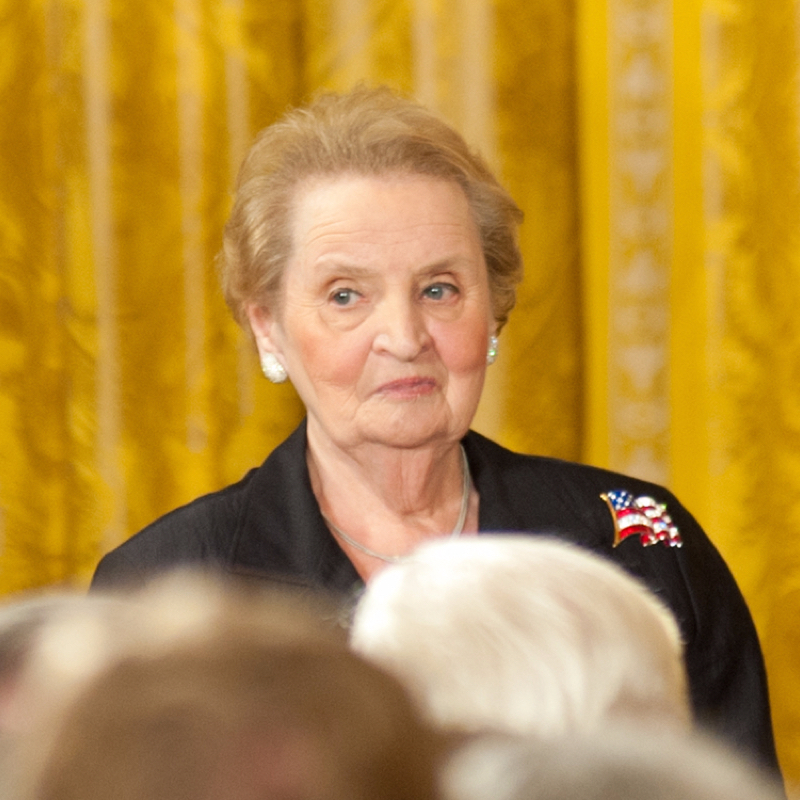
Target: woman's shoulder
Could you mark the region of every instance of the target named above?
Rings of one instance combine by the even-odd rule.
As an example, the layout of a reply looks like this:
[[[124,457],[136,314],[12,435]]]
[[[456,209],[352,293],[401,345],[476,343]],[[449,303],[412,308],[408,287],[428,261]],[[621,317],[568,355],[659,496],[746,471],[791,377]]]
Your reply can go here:
[[[206,566],[224,562],[231,548],[240,515],[245,504],[249,488],[257,471],[253,468],[239,481],[222,489],[206,494],[159,517],[103,557],[97,566],[92,582],[92,589],[115,588],[140,584],[155,573],[179,566],[202,562]]]
[[[648,583],[659,594],[670,593],[673,608],[686,624],[693,614],[687,574],[692,564],[699,563],[706,569],[728,572],[718,552],[697,521],[665,486],[610,470],[556,458],[516,453],[478,434],[470,433],[464,441],[474,481],[480,496],[481,529],[529,532],[554,536],[588,548],[613,560]]]
[[[272,451],[262,465],[249,471],[237,482],[202,496],[161,516],[103,557],[96,570],[92,583],[92,589],[116,588],[123,585],[140,585],[156,573],[184,565],[201,564],[205,567],[231,569],[242,538],[263,540],[275,526],[267,521],[274,516],[268,502],[283,506],[298,492],[303,493],[297,486],[304,483],[305,426],[303,422],[288,438]]]
[[[502,477],[503,481],[511,491],[535,490],[537,494],[556,493],[573,503],[590,498],[595,501],[608,492],[627,491],[636,497],[649,496],[676,507],[681,505],[674,494],[666,487],[660,484],[601,467],[554,457],[520,453],[507,448],[476,432],[470,431],[464,440],[471,466],[476,471],[484,470]]]

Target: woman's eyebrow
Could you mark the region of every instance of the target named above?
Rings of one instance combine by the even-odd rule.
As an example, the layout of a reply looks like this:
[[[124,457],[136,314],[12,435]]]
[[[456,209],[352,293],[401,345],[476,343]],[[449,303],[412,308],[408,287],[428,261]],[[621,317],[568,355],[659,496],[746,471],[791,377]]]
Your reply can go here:
[[[450,271],[460,263],[467,261],[464,257],[457,255],[453,255],[436,261],[420,269],[416,274],[425,275],[433,275],[438,273]]]
[[[355,278],[369,278],[380,272],[379,268],[351,262],[344,258],[340,259],[334,255],[322,257],[317,263],[317,275],[323,280],[330,277]],[[463,256],[454,255],[438,259],[428,264],[423,264],[418,267],[413,267],[408,271],[417,278],[423,278],[449,271],[466,260]]]
[[[348,277],[363,278],[368,277],[378,271],[374,268],[355,264],[344,259],[340,260],[335,257],[326,256],[325,258],[317,262],[317,273],[322,277],[335,276],[340,273],[344,277]]]

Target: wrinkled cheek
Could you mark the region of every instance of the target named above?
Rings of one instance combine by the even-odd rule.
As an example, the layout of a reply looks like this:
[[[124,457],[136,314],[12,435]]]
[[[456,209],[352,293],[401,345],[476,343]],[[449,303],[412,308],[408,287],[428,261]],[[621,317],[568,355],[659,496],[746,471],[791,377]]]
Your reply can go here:
[[[473,344],[467,351],[463,351],[452,359],[449,366],[448,394],[450,407],[456,415],[466,414],[470,415],[474,413],[481,396],[486,373],[486,354],[482,348],[478,349]]]
[[[486,343],[473,337],[452,348],[446,359],[449,369],[453,373],[465,376],[475,373],[481,374],[485,371],[488,342],[488,334]]]
[[[474,313],[464,317],[457,325],[449,328],[444,327],[434,332],[434,336],[438,344],[440,356],[450,372],[464,375],[474,371],[482,372],[485,368],[489,337],[489,324],[482,314]]]
[[[332,337],[320,337],[304,342],[299,352],[309,378],[319,391],[324,392],[326,388],[350,393],[354,392],[363,368],[364,360],[358,349],[331,336]]]

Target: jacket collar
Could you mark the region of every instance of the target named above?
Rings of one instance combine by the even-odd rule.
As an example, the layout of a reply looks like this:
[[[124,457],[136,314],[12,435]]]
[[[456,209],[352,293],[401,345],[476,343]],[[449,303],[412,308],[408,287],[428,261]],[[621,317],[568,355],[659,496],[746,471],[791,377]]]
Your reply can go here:
[[[353,586],[361,583],[360,577],[327,528],[312,490],[306,462],[306,423],[305,419],[290,436],[270,454],[262,466],[253,472],[239,516],[229,560],[230,570],[241,575],[251,575],[318,588],[322,587],[338,593],[350,592]]]

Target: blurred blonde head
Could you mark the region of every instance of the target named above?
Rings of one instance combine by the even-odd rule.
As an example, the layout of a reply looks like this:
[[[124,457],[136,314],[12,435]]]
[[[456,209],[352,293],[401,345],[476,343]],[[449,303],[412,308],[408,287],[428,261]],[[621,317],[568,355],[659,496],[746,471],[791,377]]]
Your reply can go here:
[[[0,608],[0,736],[11,737],[26,729],[40,709],[59,701],[95,662],[112,632],[126,628],[133,618],[126,620],[126,615],[131,609],[128,602],[117,596],[94,595],[65,591],[51,591],[40,593],[31,592],[9,598]],[[58,655],[51,661],[47,655],[63,623],[67,623],[72,632],[65,648],[57,647]],[[81,624],[73,630],[71,622],[79,620]]]
[[[457,540],[440,540],[423,545],[404,561],[390,566],[373,578],[356,608],[351,635],[352,647],[402,678],[431,718],[444,726],[470,731],[489,729],[527,733],[548,737],[600,728],[609,719],[645,720],[660,724],[687,726],[691,719],[679,629],[670,612],[643,585],[610,562],[564,542],[529,536],[488,535]]]
[[[179,642],[212,636],[222,628],[230,628],[280,641],[329,636],[340,642],[346,637],[341,626],[336,624],[336,609],[320,596],[273,589],[252,590],[239,583],[229,583],[217,575],[188,569],[165,574],[138,591],[43,597],[29,601],[38,623],[28,633],[26,666],[19,678],[19,713],[29,719],[40,713],[49,714],[52,707],[62,704],[109,663],[131,651],[141,654],[156,654],[162,647],[172,648]]]
[[[106,800],[111,789],[118,800],[268,800],[373,800],[435,800],[434,770],[440,741],[418,716],[403,687],[393,678],[351,652],[326,603],[295,595],[235,590],[212,579],[184,576],[166,578],[133,598],[137,620],[125,634],[78,638],[79,645],[96,644],[71,692],[39,716],[36,726],[22,739],[8,766],[11,786],[3,796],[9,800]],[[53,665],[59,648],[69,652],[68,635],[85,625],[77,617],[44,634],[39,681]]]

